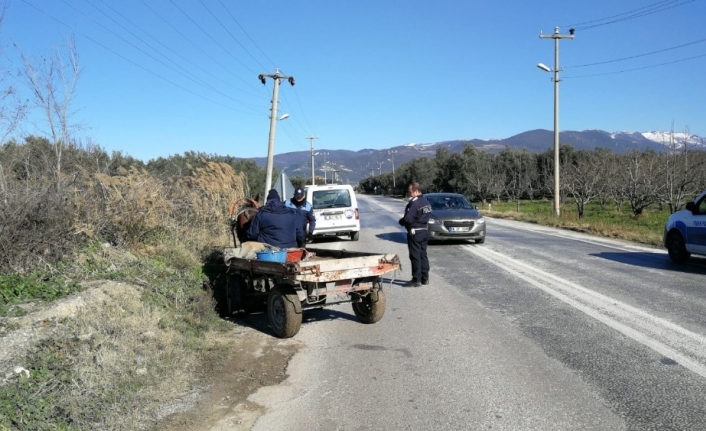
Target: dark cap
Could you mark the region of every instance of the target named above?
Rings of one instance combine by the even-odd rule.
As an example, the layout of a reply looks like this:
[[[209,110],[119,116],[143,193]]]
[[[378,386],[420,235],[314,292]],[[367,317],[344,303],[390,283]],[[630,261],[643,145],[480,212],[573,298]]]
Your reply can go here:
[[[279,195],[277,191],[275,189],[271,189],[268,193],[266,200],[266,201],[277,200],[281,200]]]
[[[301,188],[296,188],[294,194],[294,198],[295,198],[299,199],[304,197],[305,195],[305,193],[303,189]]]

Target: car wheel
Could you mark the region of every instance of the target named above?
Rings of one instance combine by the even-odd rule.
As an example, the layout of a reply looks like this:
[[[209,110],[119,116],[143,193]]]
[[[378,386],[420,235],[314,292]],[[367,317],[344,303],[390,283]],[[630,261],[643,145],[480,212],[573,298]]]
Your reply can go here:
[[[352,232],[350,236],[352,241],[357,241],[359,240],[359,236],[360,232],[358,231],[356,232]]]
[[[675,263],[681,264],[686,262],[690,258],[690,253],[686,249],[684,240],[680,232],[672,232],[668,235],[667,242],[667,248],[670,259]]]
[[[475,242],[477,244],[483,244],[485,241],[485,237],[484,237],[480,239],[476,239]]]

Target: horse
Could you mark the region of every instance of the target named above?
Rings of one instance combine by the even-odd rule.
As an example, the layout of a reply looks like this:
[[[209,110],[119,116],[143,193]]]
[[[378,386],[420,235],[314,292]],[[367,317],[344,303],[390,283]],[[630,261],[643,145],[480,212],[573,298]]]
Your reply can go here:
[[[252,220],[256,214],[259,208],[258,197],[254,199],[248,197],[244,197],[235,201],[231,204],[229,213],[230,217],[231,230],[235,247],[239,247],[239,245],[248,240],[246,234]]]

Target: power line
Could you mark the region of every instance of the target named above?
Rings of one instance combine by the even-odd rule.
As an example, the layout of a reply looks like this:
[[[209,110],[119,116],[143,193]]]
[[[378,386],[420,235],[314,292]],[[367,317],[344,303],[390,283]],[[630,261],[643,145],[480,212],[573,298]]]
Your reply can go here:
[[[228,72],[232,74],[234,77],[247,85],[252,87],[252,84],[236,74],[217,60],[212,56],[202,49],[199,45],[194,42],[188,37],[182,33],[179,29],[172,24],[159,13],[143,0],[140,0],[143,5],[164,22],[171,28],[212,61]],[[248,94],[259,97],[259,94],[250,93],[246,92]]]
[[[210,39],[237,62],[253,74],[255,75],[258,73],[251,69],[246,65],[239,59],[214,38],[205,30],[188,14],[175,3],[174,0],[169,0],[172,5],[173,5],[185,16],[198,28]]]
[[[287,110],[291,113],[295,112],[294,111],[287,98],[283,95],[279,98],[287,105]],[[306,130],[296,116],[292,117],[289,117],[294,119],[294,121],[299,127],[304,134],[306,134]]]
[[[250,36],[247,32],[240,24],[230,11],[223,3],[221,0],[218,0],[221,5],[226,11],[231,18],[238,26],[248,38],[258,49],[272,64],[272,65],[276,67],[276,65]]]
[[[303,117],[310,129],[311,130],[313,131],[313,128],[309,122],[303,107],[300,101],[300,99],[298,95],[298,92],[295,87],[294,91],[297,102],[301,110]]]
[[[695,41],[672,47],[650,52],[616,59],[604,61],[572,66],[567,66],[564,68],[578,68],[599,65],[612,63],[627,60],[646,56],[664,52],[704,42],[706,41],[706,38]]]
[[[241,104],[248,105],[247,103],[234,98],[202,81],[197,78],[192,74],[191,75],[195,77],[190,77],[186,74],[180,71],[144,50],[130,41],[98,22],[79,9],[70,4],[65,0],[60,0],[65,4],[97,25],[120,39],[134,48],[178,74],[193,82],[206,88],[231,100]],[[129,33],[153,49],[150,45],[145,42],[131,32]],[[121,26],[123,28],[129,32],[130,31]],[[251,107],[255,107],[255,105],[250,105]],[[174,62],[173,61],[167,58],[167,60]],[[177,67],[181,67],[178,64]],[[187,70],[186,73],[190,73]]]
[[[252,115],[256,115],[253,112],[245,111],[223,104],[193,91],[151,70],[113,50],[82,32],[76,29],[57,18],[25,0],[20,0],[24,3],[55,21],[68,28],[85,38],[120,58],[149,73],[171,84],[180,89],[205,100],[231,110]]]
[[[181,59],[199,70],[224,84],[229,86],[236,90],[255,96],[260,96],[248,92],[217,76],[212,73],[207,69],[202,67],[173,49],[153,36],[115,9],[109,4],[105,0],[101,0],[103,4],[109,8],[114,13],[119,16],[163,47]],[[95,5],[91,5],[95,8],[98,9]],[[86,0],[90,4],[89,0]],[[105,13],[101,11],[101,13]]]
[[[240,42],[230,31],[218,18],[211,10],[202,0],[198,0],[201,4],[209,13],[220,25],[247,54],[263,69],[267,68],[261,64]]]
[[[693,2],[694,0],[687,0],[680,3],[669,6],[673,2],[670,2],[661,6],[655,6],[654,8],[648,9],[638,13],[621,18],[617,18],[613,20],[607,21],[603,23],[585,26],[580,26],[576,27],[576,31],[582,31],[615,23],[620,22],[626,21],[650,15],[661,12]]]
[[[621,17],[627,15],[660,5],[662,5],[665,3],[672,3],[678,0],[663,0],[658,2],[635,9],[615,15],[593,20],[583,22],[574,24],[565,25],[560,27],[574,27],[574,28],[603,21],[610,19]]]
[[[564,76],[563,79],[567,79],[584,78],[600,76],[617,74],[647,69],[666,65],[673,64],[690,60],[698,58],[706,57],[706,53],[701,55],[699,55],[677,60],[656,64],[642,67],[611,72],[599,73],[587,75]]]

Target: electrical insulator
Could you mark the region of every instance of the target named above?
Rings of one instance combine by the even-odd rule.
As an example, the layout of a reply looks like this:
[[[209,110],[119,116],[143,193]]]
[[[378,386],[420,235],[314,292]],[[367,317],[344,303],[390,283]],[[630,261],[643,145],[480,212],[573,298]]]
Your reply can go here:
[[[294,77],[290,77],[289,76],[288,81],[292,86],[294,86],[295,82]]]
[[[259,74],[261,75],[258,75],[258,79],[262,82],[263,85],[266,84],[266,80],[264,75],[263,74]]]

